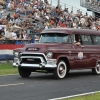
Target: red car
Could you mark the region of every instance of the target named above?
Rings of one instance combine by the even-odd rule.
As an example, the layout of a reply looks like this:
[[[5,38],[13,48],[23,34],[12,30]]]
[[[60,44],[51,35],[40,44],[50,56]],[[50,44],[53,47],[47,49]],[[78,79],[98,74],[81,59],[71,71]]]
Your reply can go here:
[[[54,77],[61,79],[65,77],[67,73],[71,70],[82,69],[92,69],[92,72],[95,74],[100,74],[100,32],[92,30],[83,29],[65,28],[50,28],[52,29],[48,29],[41,32],[41,36],[39,42],[40,43],[28,44],[24,46],[26,47],[15,49],[13,52],[15,57],[14,58],[13,66],[18,68],[19,73],[21,77],[29,77],[31,73],[32,72],[36,72],[41,71],[45,73],[53,73],[54,75]]]

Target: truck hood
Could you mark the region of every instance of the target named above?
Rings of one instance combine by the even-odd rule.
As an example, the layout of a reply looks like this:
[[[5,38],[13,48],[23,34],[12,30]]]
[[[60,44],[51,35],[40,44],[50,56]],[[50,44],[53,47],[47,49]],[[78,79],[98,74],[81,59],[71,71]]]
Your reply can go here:
[[[52,51],[50,50],[55,51],[57,51],[59,48],[59,50],[67,48],[66,49],[70,48],[69,47],[69,44],[59,43],[35,43],[33,44],[27,44],[24,49],[25,49],[25,52],[29,51],[33,52],[31,51],[36,52],[42,52],[40,53],[45,52],[48,50]],[[68,46],[67,47],[67,45],[68,45]]]

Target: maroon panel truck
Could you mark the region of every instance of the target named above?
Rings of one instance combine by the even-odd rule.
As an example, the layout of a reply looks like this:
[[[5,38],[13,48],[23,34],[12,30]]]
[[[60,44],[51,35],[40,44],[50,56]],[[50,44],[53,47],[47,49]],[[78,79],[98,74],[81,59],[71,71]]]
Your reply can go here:
[[[18,67],[18,71],[21,77],[29,77],[31,74],[31,72],[36,72],[53,73],[54,75],[54,77],[60,79],[65,78],[66,74],[71,70],[82,69],[91,69],[94,74],[100,74],[100,32],[92,30],[83,29],[65,28],[50,28],[52,29],[42,30],[40,38],[39,43],[30,44],[26,44],[24,48],[20,48],[13,50],[14,58],[13,65],[14,67]]]

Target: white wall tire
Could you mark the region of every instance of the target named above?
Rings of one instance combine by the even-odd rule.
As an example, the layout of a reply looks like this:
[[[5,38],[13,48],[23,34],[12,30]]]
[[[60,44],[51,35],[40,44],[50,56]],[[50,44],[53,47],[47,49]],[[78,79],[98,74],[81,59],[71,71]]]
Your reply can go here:
[[[60,60],[57,65],[57,67],[54,71],[54,77],[58,79],[62,79],[65,78],[67,71],[67,67],[66,63],[62,60]]]
[[[95,68],[92,69],[93,74],[98,75],[100,74],[100,62],[98,61]]]

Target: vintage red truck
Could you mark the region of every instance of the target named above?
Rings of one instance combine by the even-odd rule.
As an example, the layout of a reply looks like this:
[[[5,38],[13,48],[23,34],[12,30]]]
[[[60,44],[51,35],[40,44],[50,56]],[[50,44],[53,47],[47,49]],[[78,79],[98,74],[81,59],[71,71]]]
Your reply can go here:
[[[36,43],[26,44],[24,48],[20,48],[13,50],[14,58],[13,65],[14,67],[18,67],[18,71],[21,77],[29,77],[31,74],[31,72],[36,72],[40,71],[46,73],[53,73],[55,78],[61,79],[65,77],[70,70],[83,69],[91,69],[94,74],[100,74],[100,32],[92,30],[84,29],[65,28],[50,28],[52,29],[42,30],[40,38],[39,43]],[[80,42],[80,44],[78,43],[77,45],[77,42]]]

